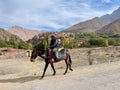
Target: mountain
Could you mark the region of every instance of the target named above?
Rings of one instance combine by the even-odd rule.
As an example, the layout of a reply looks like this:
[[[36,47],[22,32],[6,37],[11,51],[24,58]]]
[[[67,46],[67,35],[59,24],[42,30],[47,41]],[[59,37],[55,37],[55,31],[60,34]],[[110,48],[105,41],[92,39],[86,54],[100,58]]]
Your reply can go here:
[[[92,19],[87,21],[81,22],[63,31],[66,32],[93,32],[97,30],[110,23],[110,21],[109,20],[105,20],[98,17],[96,17]]]
[[[30,39],[36,35],[37,35],[42,32],[37,30],[32,30],[28,29],[18,26],[14,26],[12,27],[7,31],[13,34],[18,36],[19,37],[24,41],[26,41]]]
[[[117,20],[105,26],[96,32],[101,33],[116,34],[120,34],[120,19]]]
[[[97,30],[99,30],[106,25],[111,23],[116,20],[120,18],[120,7],[116,10],[112,12],[114,13],[103,15],[105,16],[97,17],[93,18],[93,19],[78,23],[79,24],[74,25],[69,28],[65,30],[62,31],[67,32],[93,32]]]
[[[103,19],[110,20],[112,22],[120,18],[120,7],[116,10],[112,12],[114,13],[110,14],[107,14],[101,17]]]
[[[19,37],[8,32],[2,28],[0,28],[0,39],[3,40],[9,41],[10,39],[14,40],[18,42],[22,41]]]

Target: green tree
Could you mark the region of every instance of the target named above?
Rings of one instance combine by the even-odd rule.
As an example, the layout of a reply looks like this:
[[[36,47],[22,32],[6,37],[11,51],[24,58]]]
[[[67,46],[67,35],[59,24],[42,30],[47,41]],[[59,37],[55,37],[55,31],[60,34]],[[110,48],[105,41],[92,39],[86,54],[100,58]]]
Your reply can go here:
[[[0,40],[0,47],[8,47],[7,43],[3,40]]]
[[[70,40],[69,43],[69,48],[72,49],[74,48],[74,40]]]
[[[13,40],[10,40],[5,42],[9,45],[7,46],[13,48],[18,48],[18,42],[17,42]]]
[[[112,38],[108,39],[109,46],[110,45],[115,45],[116,44],[116,40]]]
[[[19,42],[18,44],[18,48],[21,49],[29,49],[29,47],[30,47],[28,43],[24,42]]]
[[[103,38],[93,38],[91,39],[90,40],[90,44],[93,46],[108,46],[108,40]]]
[[[103,46],[108,47],[109,46],[108,39],[104,39]]]
[[[48,47],[50,43],[50,40],[47,36],[46,38],[39,40],[39,41],[35,46],[35,48],[39,48],[37,49],[41,48],[45,49],[48,48]]]
[[[28,43],[28,49],[32,49],[32,44],[30,43]]]
[[[63,37],[61,39],[63,43],[63,45],[65,48],[69,48],[69,41],[71,41],[67,38]]]

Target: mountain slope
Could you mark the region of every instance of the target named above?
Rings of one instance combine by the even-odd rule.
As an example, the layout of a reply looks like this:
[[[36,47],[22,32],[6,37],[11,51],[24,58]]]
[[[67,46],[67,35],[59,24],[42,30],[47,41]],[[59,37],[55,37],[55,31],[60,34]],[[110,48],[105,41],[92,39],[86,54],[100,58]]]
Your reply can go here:
[[[120,19],[117,20],[105,26],[96,32],[101,33],[116,34],[120,34]]]
[[[112,22],[118,19],[120,19],[120,7],[111,14],[107,14],[101,17],[102,19],[106,19],[111,21]]]
[[[19,26],[14,26],[7,31],[9,32],[20,37],[23,41],[26,41],[30,39],[36,35],[37,35],[42,32],[40,31],[27,29]]]
[[[106,25],[118,19],[120,19],[120,7],[116,10],[112,12],[114,13],[110,14],[107,14],[101,17],[97,17],[90,20],[89,20],[82,22],[79,23],[73,26],[72,26],[69,28],[63,31],[68,32],[93,32],[100,29]]]
[[[19,37],[8,32],[2,28],[0,28],[0,38],[1,40],[5,40],[9,41],[10,39],[20,42],[18,41],[22,41]]]
[[[101,28],[111,22],[107,21],[109,20],[104,20],[97,17],[96,17],[92,19],[84,22],[79,23],[63,31],[68,32],[93,32]]]

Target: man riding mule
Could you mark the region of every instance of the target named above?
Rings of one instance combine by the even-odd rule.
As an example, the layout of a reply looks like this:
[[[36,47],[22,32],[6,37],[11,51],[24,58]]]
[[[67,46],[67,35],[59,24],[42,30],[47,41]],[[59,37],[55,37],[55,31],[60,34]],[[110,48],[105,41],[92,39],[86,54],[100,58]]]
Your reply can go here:
[[[58,59],[56,57],[56,52],[58,48],[58,43],[55,35],[51,35],[51,39],[49,49],[50,47],[51,52],[50,52],[52,57],[50,57],[54,59],[54,60]]]
[[[39,49],[34,48],[32,52],[31,59],[30,58],[31,62],[34,62],[36,57],[39,56],[45,60],[45,65],[43,73],[41,77],[41,79],[44,77],[46,70],[49,64],[50,64],[52,68],[54,73],[52,74],[55,75],[56,73],[53,63],[54,63],[64,60],[66,64],[66,69],[64,73],[65,76],[66,72],[67,74],[68,68],[72,71],[73,71],[71,67],[72,62],[71,59],[70,55],[68,51],[69,50],[64,49],[60,51],[60,52],[56,50],[55,51],[53,50],[58,47],[56,44],[52,42],[52,40],[55,40],[54,42],[57,40],[56,39],[55,36],[51,36],[51,41],[49,48],[45,50],[43,48],[39,48]],[[62,57],[59,58],[59,56],[58,58],[59,54],[61,54]],[[54,56],[54,60],[55,58],[55,61],[52,61],[52,57],[53,58]],[[56,54],[57,51],[58,55],[57,57],[55,57],[56,56],[55,53]],[[45,56],[42,55],[46,54],[45,55]],[[56,52],[54,53],[52,52]],[[53,56],[51,55],[55,55]]]
[[[66,49],[64,48],[63,47],[61,44],[59,39],[56,39],[56,37],[53,33],[51,36],[51,39],[49,47],[47,51],[48,54],[49,52],[49,58],[51,55],[51,61],[56,62],[60,59],[66,57]]]

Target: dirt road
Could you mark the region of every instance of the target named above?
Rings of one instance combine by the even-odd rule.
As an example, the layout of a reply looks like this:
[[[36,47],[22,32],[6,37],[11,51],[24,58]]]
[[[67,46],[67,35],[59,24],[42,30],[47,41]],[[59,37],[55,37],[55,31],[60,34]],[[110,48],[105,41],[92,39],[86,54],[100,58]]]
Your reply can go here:
[[[74,68],[74,71],[72,72],[68,71],[70,72],[66,75],[61,74],[63,73],[64,69],[57,69],[57,75],[55,76],[51,76],[52,72],[50,68],[48,70],[46,74],[46,76],[43,80],[39,80],[39,77],[42,72],[38,73],[40,72],[34,70],[31,72],[32,71],[27,72],[23,72],[18,74],[12,74],[5,76],[5,75],[0,77],[0,90],[120,90],[120,61],[116,61],[116,62],[100,64],[99,65],[87,66],[78,67]]]
[[[67,71],[69,72],[65,75],[63,75],[65,68],[65,63],[61,61],[61,62],[55,64],[56,72],[57,70],[56,76],[52,76],[53,71],[52,70],[50,66],[48,69],[45,77],[43,80],[39,80],[39,79],[42,74],[44,67],[44,62],[42,61],[36,60],[36,62],[34,63],[30,62],[30,58],[26,57],[22,57],[5,60],[0,60],[0,90],[120,90],[120,47],[106,47],[102,48],[93,48],[92,50],[93,52],[91,57],[94,59],[93,64],[95,65],[88,65],[88,59],[87,52],[90,50],[85,48],[75,49],[71,50],[71,56],[73,63],[73,67],[74,71]]]

